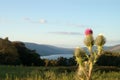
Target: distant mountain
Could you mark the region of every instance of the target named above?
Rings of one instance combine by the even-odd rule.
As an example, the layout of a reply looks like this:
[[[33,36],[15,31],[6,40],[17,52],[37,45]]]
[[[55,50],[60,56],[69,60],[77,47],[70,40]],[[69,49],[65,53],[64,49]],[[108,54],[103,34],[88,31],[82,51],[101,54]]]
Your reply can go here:
[[[46,45],[33,43],[25,42],[26,47],[33,50],[37,50],[35,51],[42,56],[45,56],[59,54],[73,54],[74,50],[74,49],[65,48],[55,47],[57,46]]]
[[[63,48],[49,45],[46,45],[34,43],[25,42],[26,47],[33,50],[37,50],[35,51],[40,54],[42,56],[56,55],[65,54],[73,54],[74,53],[74,49],[72,48]],[[116,45],[114,46],[104,46],[104,50],[112,51],[116,52],[120,52],[120,45]],[[83,47],[85,51],[88,51],[86,47]],[[96,49],[95,46],[94,49]]]
[[[119,45],[111,46],[109,49],[109,51],[120,52],[120,43]]]

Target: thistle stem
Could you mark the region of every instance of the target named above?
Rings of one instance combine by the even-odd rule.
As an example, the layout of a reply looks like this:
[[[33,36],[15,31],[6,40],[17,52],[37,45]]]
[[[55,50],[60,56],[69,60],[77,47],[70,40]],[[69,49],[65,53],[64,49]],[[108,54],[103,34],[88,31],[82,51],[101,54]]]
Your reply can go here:
[[[98,48],[98,55],[100,55],[102,51],[102,46],[97,46]]]
[[[88,49],[91,56],[92,54],[92,46],[89,46]]]

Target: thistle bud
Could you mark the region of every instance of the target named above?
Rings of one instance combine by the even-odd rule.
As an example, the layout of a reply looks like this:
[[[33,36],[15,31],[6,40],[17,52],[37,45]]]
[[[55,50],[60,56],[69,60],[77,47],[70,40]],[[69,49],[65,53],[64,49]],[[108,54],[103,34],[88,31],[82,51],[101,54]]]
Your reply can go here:
[[[97,46],[98,50],[98,54],[101,54],[103,46],[104,45],[106,41],[105,37],[101,34],[99,34],[96,38],[95,43]]]
[[[82,64],[82,63],[85,59],[86,58],[86,54],[83,49],[82,49],[79,47],[78,46],[75,50],[75,53],[74,54],[76,58],[76,60],[78,64]]]
[[[103,46],[104,45],[106,41],[105,37],[101,34],[100,34],[96,37],[95,42],[95,44],[98,46]]]
[[[76,47],[75,52],[75,57],[79,57],[78,58],[84,57],[86,53],[85,54],[84,50],[79,47]]]
[[[84,44],[88,47],[92,47],[94,44],[94,39],[92,35],[87,35],[89,36],[86,36],[84,40]]]

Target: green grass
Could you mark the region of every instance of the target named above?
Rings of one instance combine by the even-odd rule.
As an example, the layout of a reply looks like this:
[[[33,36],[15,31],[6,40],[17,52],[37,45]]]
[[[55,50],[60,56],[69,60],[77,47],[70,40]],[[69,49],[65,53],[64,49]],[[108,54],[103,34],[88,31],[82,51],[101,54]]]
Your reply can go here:
[[[76,67],[31,67],[15,66],[0,66],[0,80],[77,80],[76,73],[76,69],[77,71]],[[97,71],[93,73],[92,79],[95,80],[120,80],[120,71],[116,72],[116,71],[105,72]]]

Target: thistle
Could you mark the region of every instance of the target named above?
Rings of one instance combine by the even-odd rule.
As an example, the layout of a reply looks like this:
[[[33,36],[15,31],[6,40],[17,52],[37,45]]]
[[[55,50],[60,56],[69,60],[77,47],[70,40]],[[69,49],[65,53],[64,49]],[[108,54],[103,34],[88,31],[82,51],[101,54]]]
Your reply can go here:
[[[85,36],[84,43],[88,49],[90,54],[90,56],[88,56],[82,48],[78,47],[75,49],[75,54],[76,60],[78,64],[79,65],[77,74],[79,78],[79,80],[92,80],[92,72],[94,65],[101,53],[103,49],[102,50],[104,43],[105,45],[106,40],[104,36],[102,35],[101,34],[96,37],[95,41],[94,42],[93,33],[92,29],[86,29],[85,32]],[[93,52],[92,48],[94,44],[95,43],[96,44],[98,49],[98,53],[94,52]]]

